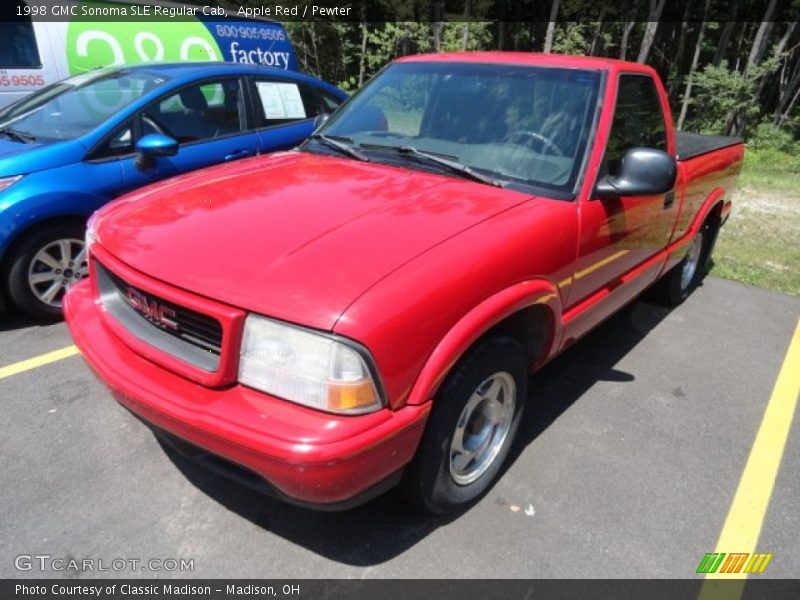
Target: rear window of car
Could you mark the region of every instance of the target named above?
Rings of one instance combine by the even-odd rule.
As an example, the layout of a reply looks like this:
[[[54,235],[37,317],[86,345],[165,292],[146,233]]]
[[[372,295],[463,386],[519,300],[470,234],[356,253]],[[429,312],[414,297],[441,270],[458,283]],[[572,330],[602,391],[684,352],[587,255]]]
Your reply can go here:
[[[321,103],[310,86],[297,82],[274,80],[262,80],[256,79],[254,82],[257,107],[258,127],[266,127],[284,124],[315,117],[322,111]]]
[[[13,69],[36,68],[42,67],[32,23],[28,21],[20,21],[18,22],[0,22],[0,62],[0,69]]]

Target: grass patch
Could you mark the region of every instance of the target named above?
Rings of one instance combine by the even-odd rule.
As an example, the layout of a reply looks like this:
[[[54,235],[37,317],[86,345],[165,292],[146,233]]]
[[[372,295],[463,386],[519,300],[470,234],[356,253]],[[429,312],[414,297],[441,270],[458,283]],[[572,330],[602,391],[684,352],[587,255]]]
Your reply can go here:
[[[725,226],[721,230],[714,255],[714,275],[794,295],[800,295],[800,157],[771,150],[747,151],[738,191],[733,196],[734,210]]]
[[[789,192],[796,196],[800,196],[800,154],[794,155],[772,149],[755,150],[748,148],[745,153],[745,160],[739,182],[741,188],[754,188],[764,192],[773,191]]]

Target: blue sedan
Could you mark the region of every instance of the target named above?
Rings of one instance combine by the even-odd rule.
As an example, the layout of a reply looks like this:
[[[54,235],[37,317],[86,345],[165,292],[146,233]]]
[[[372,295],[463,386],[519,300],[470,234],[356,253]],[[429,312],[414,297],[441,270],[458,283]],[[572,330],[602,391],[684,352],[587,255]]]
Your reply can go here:
[[[333,111],[347,95],[329,84],[299,73],[255,66],[220,63],[180,63],[104,69],[69,78],[21,100],[0,112],[0,270],[2,289],[0,307],[4,296],[30,315],[43,318],[61,318],[61,302],[65,289],[88,274],[83,238],[86,218],[97,208],[125,192],[171,176],[223,162],[294,147],[311,133],[316,117]]]

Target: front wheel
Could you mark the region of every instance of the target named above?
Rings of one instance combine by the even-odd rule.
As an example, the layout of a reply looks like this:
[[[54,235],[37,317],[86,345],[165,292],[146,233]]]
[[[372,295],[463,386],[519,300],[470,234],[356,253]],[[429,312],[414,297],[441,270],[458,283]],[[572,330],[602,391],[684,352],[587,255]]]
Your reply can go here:
[[[88,259],[85,252],[83,227],[77,224],[63,223],[48,226],[37,231],[25,238],[11,253],[8,265],[6,284],[10,298],[18,308],[38,319],[55,320],[62,318],[62,300],[67,289],[88,275]]]
[[[444,513],[463,507],[480,497],[494,482],[509,451],[519,425],[527,393],[527,360],[523,347],[509,337],[496,337],[488,340],[477,346],[460,361],[436,395],[432,412],[415,459],[406,472],[402,488],[411,501],[432,513]]]

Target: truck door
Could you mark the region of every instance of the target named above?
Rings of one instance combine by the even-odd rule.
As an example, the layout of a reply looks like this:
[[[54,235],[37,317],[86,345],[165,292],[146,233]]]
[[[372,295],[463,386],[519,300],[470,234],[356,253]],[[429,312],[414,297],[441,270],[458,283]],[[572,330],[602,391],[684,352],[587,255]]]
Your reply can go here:
[[[570,308],[583,303],[593,308],[584,311],[595,315],[585,320],[586,329],[614,311],[650,284],[657,275],[663,261],[650,265],[651,260],[667,245],[675,221],[677,208],[673,190],[665,195],[601,198],[592,193],[581,205],[581,236],[576,267],[568,299]],[[646,73],[624,73],[619,76],[614,114],[604,157],[596,179],[617,171],[625,151],[634,147],[645,147],[665,150],[674,156],[673,140],[668,136],[664,108],[654,80]]]

